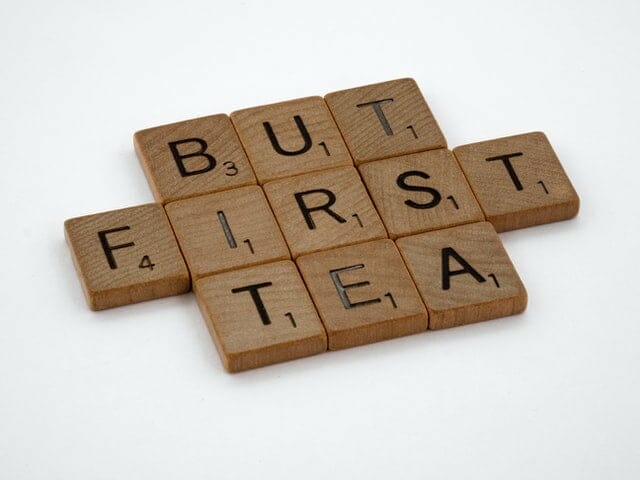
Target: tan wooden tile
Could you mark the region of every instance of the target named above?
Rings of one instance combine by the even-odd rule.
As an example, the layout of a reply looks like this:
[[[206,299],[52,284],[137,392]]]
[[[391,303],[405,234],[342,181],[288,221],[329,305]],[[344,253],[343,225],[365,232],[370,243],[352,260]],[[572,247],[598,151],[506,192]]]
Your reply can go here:
[[[510,230],[572,218],[579,212],[579,200],[578,196],[544,133],[534,132],[470,144],[455,148],[454,152],[487,218],[498,232]]]
[[[527,298],[526,291],[497,234],[489,222],[481,222],[400,238],[396,242],[429,312],[429,329],[447,328],[510,315],[521,312],[526,308]]]
[[[316,354],[327,350],[326,334],[309,295],[295,266],[292,261],[283,261],[210,276],[196,281],[194,287],[198,302],[225,367],[231,373]]]
[[[393,241],[385,239],[302,256],[297,259],[297,263],[327,331],[330,350],[336,350],[420,332],[427,330],[427,312]]]
[[[289,101],[240,110],[232,113],[231,118],[236,128],[260,183],[289,176],[341,166],[354,165],[340,133],[322,97],[309,97]]]
[[[461,170],[451,152],[445,149],[438,149],[364,164],[359,167],[361,175],[388,232],[391,239],[421,232],[449,227],[460,224],[484,221],[484,216]]]
[[[330,93],[324,97],[333,114],[356,164],[431,149],[446,148],[446,141],[437,123],[415,81],[411,77]]]
[[[149,204],[69,219],[64,224],[66,237],[89,307],[94,311],[188,292],[190,288],[189,274],[162,206],[158,204]]]
[[[256,179],[240,142],[228,116],[223,113],[137,131],[134,136],[134,145],[149,184],[157,201],[163,203],[252,184],[256,184]]]
[[[264,185],[264,189],[294,258],[302,254],[386,237],[386,231],[375,209],[357,172],[353,166],[333,169],[270,182]]]
[[[227,191],[173,202],[166,205],[166,210],[191,273],[194,279],[224,271],[279,260],[289,259],[290,255],[284,239],[261,188],[257,186],[249,186]]]

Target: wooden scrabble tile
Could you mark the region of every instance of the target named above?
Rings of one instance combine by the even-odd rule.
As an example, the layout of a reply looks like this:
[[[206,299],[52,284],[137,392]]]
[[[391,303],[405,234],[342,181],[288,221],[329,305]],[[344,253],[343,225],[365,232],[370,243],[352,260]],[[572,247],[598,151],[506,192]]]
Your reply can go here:
[[[356,164],[420,151],[447,147],[446,141],[414,79],[406,78],[330,93],[324,97],[333,114]]]
[[[223,113],[143,130],[135,133],[134,138],[135,148],[146,176],[157,201],[163,203],[252,184],[256,184],[256,179],[240,142],[228,116]]]
[[[64,223],[66,237],[89,307],[94,311],[188,292],[190,288],[189,274],[162,206],[157,204],[149,204],[70,219]]]
[[[297,263],[327,331],[330,350],[336,350],[420,332],[427,330],[427,312],[393,241],[385,239],[302,256],[297,259]]]
[[[320,353],[327,350],[326,335],[310,297],[294,264],[290,261],[283,261],[210,276],[196,281],[194,288],[198,302],[225,367],[230,373]]]
[[[579,212],[579,200],[578,196],[544,133],[540,132],[529,133],[466,145],[455,148],[454,152],[487,218],[498,232],[510,230],[572,218]]]
[[[510,315],[521,312],[526,308],[527,296],[525,289],[496,232],[487,221],[400,238],[396,242],[429,312],[429,329],[447,328]]]
[[[484,216],[461,170],[451,152],[445,149],[438,149],[364,164],[360,166],[360,172],[391,239],[421,232],[449,227],[460,224],[484,221]]]
[[[294,258],[298,255],[361,242],[386,237],[386,231],[375,209],[357,172],[353,166],[333,169],[270,182],[264,185],[264,190],[273,209]]]
[[[260,183],[279,178],[335,167],[354,165],[340,133],[322,97],[309,97],[289,101],[241,110],[232,113],[231,118],[236,128]]]
[[[249,186],[223,192],[177,201],[166,205],[166,210],[193,279],[224,271],[279,260],[289,259],[290,255],[284,239],[261,188],[257,186]]]

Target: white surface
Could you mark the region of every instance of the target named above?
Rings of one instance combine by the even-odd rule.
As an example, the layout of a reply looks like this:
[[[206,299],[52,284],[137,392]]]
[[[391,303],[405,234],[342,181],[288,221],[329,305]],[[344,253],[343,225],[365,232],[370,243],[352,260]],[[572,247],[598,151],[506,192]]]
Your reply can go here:
[[[511,2],[424,2],[302,3],[269,6],[247,2],[95,2],[4,2],[0,6],[0,191],[2,195],[0,338],[0,479],[324,479],[515,479],[637,479],[640,475],[640,378],[638,138],[640,67],[640,5],[637,1]],[[531,130],[546,131],[583,201],[578,219],[501,235],[530,295],[529,309],[521,316],[380,343],[234,375],[225,374],[191,294],[92,314],[86,307],[63,237],[63,221],[70,217],[148,202],[153,200],[132,148],[132,132],[144,127],[411,75],[423,90],[451,146]]]

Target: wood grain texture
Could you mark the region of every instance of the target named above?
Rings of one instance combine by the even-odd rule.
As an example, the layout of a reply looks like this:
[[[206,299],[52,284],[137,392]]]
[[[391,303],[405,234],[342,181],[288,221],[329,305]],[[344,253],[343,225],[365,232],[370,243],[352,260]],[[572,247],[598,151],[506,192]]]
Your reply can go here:
[[[499,232],[568,219],[577,215],[579,208],[579,198],[548,140],[543,132],[533,132],[470,144],[455,148],[454,152],[487,218]]]
[[[327,347],[326,334],[307,291],[293,262],[283,261],[211,276],[195,281],[194,288],[198,302],[225,368],[231,373],[325,352]],[[256,294],[248,289],[252,285]]]
[[[65,234],[89,307],[94,311],[188,292],[190,288],[189,274],[162,206],[157,204],[149,204],[69,219],[64,224]]]
[[[364,164],[359,167],[360,173],[389,234],[393,238],[444,228],[466,223],[471,223],[486,220],[456,160],[449,150],[439,149]]]
[[[421,332],[427,329],[427,312],[393,241],[385,239],[302,256],[297,259],[297,263],[327,331],[330,350],[336,350]]]
[[[438,148],[446,148],[446,141],[437,123],[415,81],[411,77],[329,93],[325,98],[356,164],[365,162]]]
[[[177,200],[248,185],[256,184],[256,179],[240,142],[228,116],[223,113],[137,131],[134,136],[134,146],[152,191],[156,200],[164,204]]]
[[[264,189],[294,258],[299,255],[332,248],[386,237],[386,232],[378,214],[374,207],[358,174],[354,167],[342,167],[333,169],[270,182],[264,185]]]
[[[308,97],[299,99],[241,110],[232,113],[231,118],[236,128],[260,183],[276,179],[336,167],[354,165],[340,133],[322,97]]]
[[[520,313],[526,308],[527,300],[526,291],[497,234],[489,222],[481,222],[400,238],[396,242],[429,312],[429,329],[448,328]]]
[[[166,206],[166,210],[187,263],[193,279],[233,269],[290,258],[289,251],[264,194],[259,186],[249,186],[236,189],[170,203]]]

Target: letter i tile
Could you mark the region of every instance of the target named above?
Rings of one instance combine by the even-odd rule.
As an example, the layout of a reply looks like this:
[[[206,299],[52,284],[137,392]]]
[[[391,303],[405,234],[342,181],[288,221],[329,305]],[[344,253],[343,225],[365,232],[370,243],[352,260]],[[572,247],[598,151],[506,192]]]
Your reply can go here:
[[[326,334],[307,291],[293,262],[283,261],[210,276],[196,281],[194,287],[198,303],[225,367],[230,373],[312,355],[326,351],[327,343]]]
[[[192,276],[195,279],[208,275],[238,268],[290,258],[289,251],[262,190],[259,186],[250,186],[170,203],[165,207]]]

